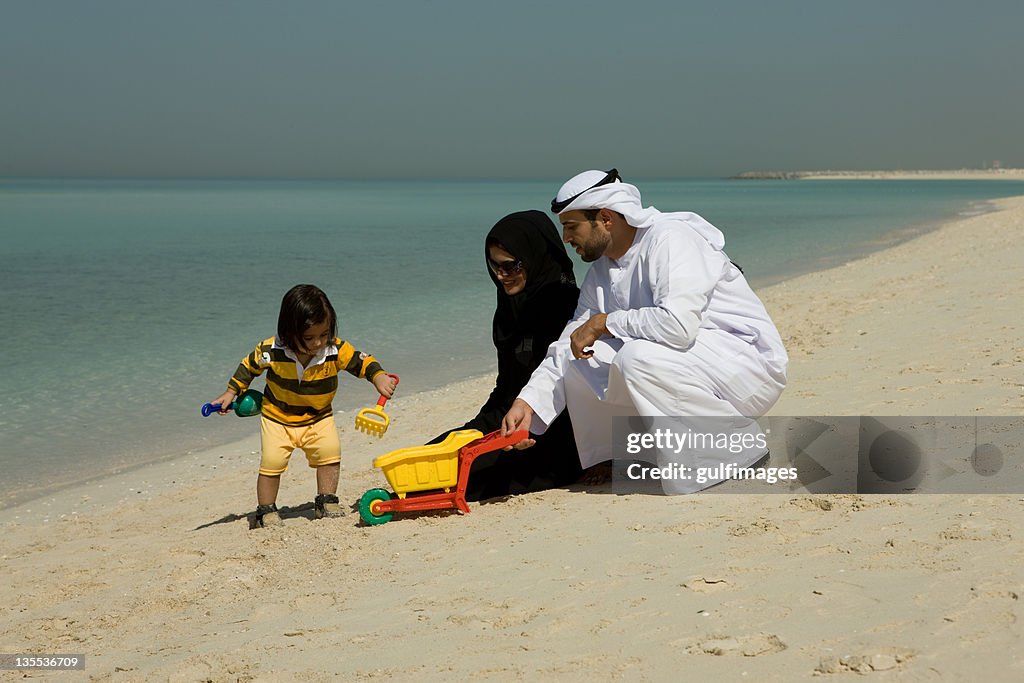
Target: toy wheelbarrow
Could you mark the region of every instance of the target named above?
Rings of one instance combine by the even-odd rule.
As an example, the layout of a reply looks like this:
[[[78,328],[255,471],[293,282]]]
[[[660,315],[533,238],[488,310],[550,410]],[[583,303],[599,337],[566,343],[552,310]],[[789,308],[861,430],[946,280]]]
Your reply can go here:
[[[449,509],[454,508],[464,513],[470,513],[465,497],[471,467],[474,460],[481,455],[513,445],[529,437],[528,430],[519,430],[503,438],[498,430],[485,436],[477,430],[460,430],[450,434],[442,443],[396,450],[375,459],[374,466],[382,469],[395,493],[381,488],[370,489],[361,496],[359,503],[360,516],[365,523],[372,525],[382,524],[391,520],[396,512],[404,512]]]
[[[383,407],[388,400],[385,396],[381,395],[375,407],[362,409],[357,414],[355,421],[355,425],[356,429],[372,436],[382,437],[389,425],[390,420],[387,414],[383,411]],[[390,373],[388,376],[394,378],[396,382],[396,387],[399,380],[398,376]]]

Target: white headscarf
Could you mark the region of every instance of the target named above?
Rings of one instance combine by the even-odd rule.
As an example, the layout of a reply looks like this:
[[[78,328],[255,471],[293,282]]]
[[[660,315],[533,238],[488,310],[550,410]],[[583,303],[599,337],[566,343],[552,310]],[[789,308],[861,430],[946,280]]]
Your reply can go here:
[[[559,213],[575,210],[607,208],[624,216],[630,226],[640,229],[649,228],[661,221],[680,221],[698,233],[717,251],[722,251],[725,243],[724,235],[718,229],[696,213],[688,212],[674,212],[664,213],[653,207],[644,208],[641,203],[641,196],[637,187],[619,180],[596,187],[593,186],[608,176],[605,171],[591,170],[578,174],[563,184],[555,198],[556,202],[564,201],[575,195],[580,194]]]

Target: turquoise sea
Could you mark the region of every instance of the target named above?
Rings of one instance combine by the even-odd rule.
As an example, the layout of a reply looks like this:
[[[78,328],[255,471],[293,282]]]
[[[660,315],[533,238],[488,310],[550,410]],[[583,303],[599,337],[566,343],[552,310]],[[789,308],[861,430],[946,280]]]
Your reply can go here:
[[[274,331],[280,297],[295,283],[310,282],[323,287],[339,312],[340,335],[402,377],[400,392],[412,393],[494,370],[489,334],[495,292],[484,270],[482,238],[496,219],[515,210],[546,207],[561,180],[511,181],[115,181],[0,179],[0,323],[7,349],[0,402],[0,507],[80,481],[143,463],[225,443],[255,433],[251,420],[200,418],[200,404],[219,394],[241,357]],[[725,232],[728,252],[756,287],[836,264],[926,231],[957,215],[983,212],[989,199],[1024,194],[1024,183],[1001,181],[755,181],[635,179],[648,205],[700,213]],[[352,411],[376,399],[370,384],[343,378],[335,408]]]

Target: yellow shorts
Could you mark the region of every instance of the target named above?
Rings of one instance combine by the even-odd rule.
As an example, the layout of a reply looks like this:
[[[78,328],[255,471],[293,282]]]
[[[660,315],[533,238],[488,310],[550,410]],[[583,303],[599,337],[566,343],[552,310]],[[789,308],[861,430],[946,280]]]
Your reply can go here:
[[[305,453],[310,467],[312,468],[341,462],[340,443],[333,415],[329,416],[311,425],[296,427],[285,426],[261,416],[261,434],[262,456],[258,473],[269,476],[278,476],[286,470],[293,450],[300,449]]]

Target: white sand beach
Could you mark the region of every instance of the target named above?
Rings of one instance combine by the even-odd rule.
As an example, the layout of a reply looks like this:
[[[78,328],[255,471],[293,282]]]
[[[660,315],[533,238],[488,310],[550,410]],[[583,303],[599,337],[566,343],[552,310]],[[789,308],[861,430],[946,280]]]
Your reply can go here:
[[[862,674],[877,680],[1018,680],[1023,676],[1024,494],[883,496],[737,493],[680,497],[612,493],[610,488],[559,490],[472,505],[468,516],[449,512],[401,516],[386,525],[363,527],[355,510],[342,519],[312,521],[313,476],[299,456],[285,476],[278,504],[286,506],[284,528],[250,530],[247,515],[254,506],[258,437],[254,421],[252,439],[105,479],[0,512],[0,653],[85,653],[84,672],[0,672],[0,679],[128,681],[286,681],[423,679],[528,680],[850,680]],[[789,385],[774,415],[1024,415],[1024,342],[1018,309],[1024,294],[1024,196],[993,202],[998,211],[962,220],[843,266],[783,282],[760,292],[792,355]],[[491,389],[489,376],[416,395],[398,395],[387,407],[393,424],[380,442],[353,430],[351,414],[339,415],[344,455],[340,496],[351,504],[368,488],[387,485],[371,461],[386,451],[417,444],[470,417]]]

